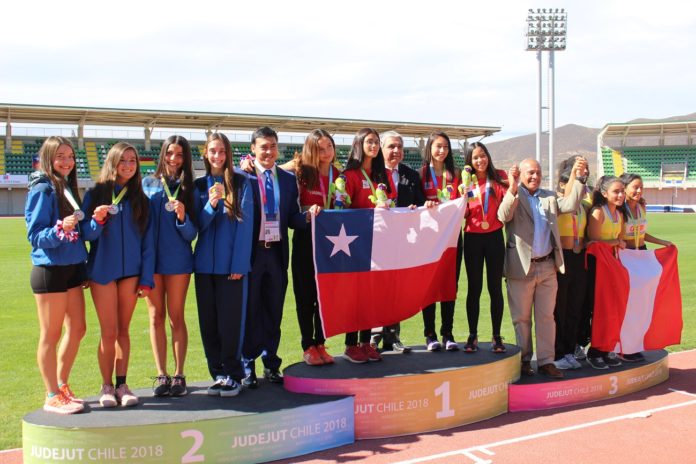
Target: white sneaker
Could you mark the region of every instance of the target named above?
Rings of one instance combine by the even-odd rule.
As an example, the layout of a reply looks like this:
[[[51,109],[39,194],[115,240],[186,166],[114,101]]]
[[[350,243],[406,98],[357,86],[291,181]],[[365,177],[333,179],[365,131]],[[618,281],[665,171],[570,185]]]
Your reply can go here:
[[[573,369],[573,365],[564,357],[554,362],[555,367],[559,369],[564,370]]]
[[[582,368],[582,367],[581,363],[577,360],[573,354],[566,354],[564,357],[572,367],[574,369],[578,369]]]
[[[121,384],[116,390],[116,397],[120,404],[127,407],[138,405],[139,401],[138,397],[132,393],[127,384]]]
[[[114,385],[102,385],[99,402],[102,407],[107,408],[116,407],[118,403],[116,399]]]

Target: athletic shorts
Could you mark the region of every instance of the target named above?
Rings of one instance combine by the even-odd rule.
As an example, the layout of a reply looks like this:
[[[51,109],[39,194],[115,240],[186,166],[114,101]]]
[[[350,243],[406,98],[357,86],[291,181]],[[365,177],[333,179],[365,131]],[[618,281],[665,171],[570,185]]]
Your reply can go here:
[[[49,266],[33,266],[31,271],[30,282],[31,287],[34,294],[54,293],[67,292],[69,289],[80,286],[87,278],[86,267],[82,262],[81,264]]]

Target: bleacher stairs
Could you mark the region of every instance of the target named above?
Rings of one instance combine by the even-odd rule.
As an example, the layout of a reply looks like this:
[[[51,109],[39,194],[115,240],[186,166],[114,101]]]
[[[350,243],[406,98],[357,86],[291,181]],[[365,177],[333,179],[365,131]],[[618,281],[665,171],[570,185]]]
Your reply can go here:
[[[5,146],[4,141],[0,141],[0,175],[2,175],[6,174],[6,169],[5,150]]]
[[[95,142],[91,141],[87,141],[85,144],[85,148],[87,160],[90,176],[93,180],[96,180],[100,171],[100,167],[98,154]]]

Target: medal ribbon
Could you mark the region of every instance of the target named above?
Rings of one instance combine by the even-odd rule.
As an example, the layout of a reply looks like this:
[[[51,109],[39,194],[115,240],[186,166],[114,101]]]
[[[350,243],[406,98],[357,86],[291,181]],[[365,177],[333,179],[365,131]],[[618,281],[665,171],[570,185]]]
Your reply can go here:
[[[432,165],[430,165],[429,170],[430,168],[431,177],[433,184],[434,187],[436,191],[436,196],[439,189],[439,185],[437,179],[436,174]],[[446,190],[447,184],[447,174],[446,170],[443,169],[443,176],[442,174],[443,182],[443,187],[442,191],[444,192]]]
[[[66,198],[75,211],[81,210],[71,191],[70,188],[66,186],[64,190],[64,194]]]
[[[329,209],[331,198],[335,189],[335,185],[333,183],[333,167],[331,164],[329,168],[328,183],[329,187],[328,188],[328,195],[327,195],[325,186],[323,185],[321,173],[319,176],[319,182],[325,209]]]
[[[580,210],[578,210],[572,217],[572,224],[574,243],[576,247],[579,246],[579,238],[578,225],[580,217]]]
[[[478,191],[478,198],[482,208],[482,218],[484,222],[486,222],[488,209],[489,205],[489,197],[490,181],[488,177],[486,177],[486,181],[484,189],[486,190],[483,194],[481,191],[480,184]]]
[[[171,202],[175,201],[178,195],[181,185],[181,183],[179,183],[173,195],[172,195],[170,190],[168,186],[168,184],[164,178],[162,178],[161,181],[162,182],[165,193],[169,201]]]
[[[630,219],[629,223],[633,225],[634,245],[635,249],[638,249],[639,239],[641,213],[641,209],[639,204],[636,205],[637,210],[637,214],[635,218],[633,215],[630,206],[627,207],[628,214]]]
[[[361,171],[365,179],[368,183],[371,189],[372,195],[376,197],[376,191],[374,186],[371,180],[364,169],[362,168],[361,167]]]
[[[127,187],[125,185],[117,196],[114,195],[114,191],[112,191],[112,205],[118,205],[121,201],[125,195],[127,191]]]

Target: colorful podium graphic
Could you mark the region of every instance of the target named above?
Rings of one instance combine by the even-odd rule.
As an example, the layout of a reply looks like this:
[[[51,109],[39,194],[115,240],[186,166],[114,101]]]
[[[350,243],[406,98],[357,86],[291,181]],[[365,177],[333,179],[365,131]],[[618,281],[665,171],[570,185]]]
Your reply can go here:
[[[383,362],[356,365],[339,358],[335,365],[316,369],[300,363],[285,369],[285,388],[294,392],[327,395],[353,395],[355,399],[355,439],[389,437],[450,428],[490,418],[507,412],[508,384],[519,377],[519,348],[510,345],[506,354],[491,354],[487,343],[482,343],[479,352],[473,355],[460,352],[431,352],[417,350],[409,354],[385,354]]]
[[[91,410],[78,415],[59,416],[38,411],[25,416],[23,424],[23,450],[25,463],[73,462],[114,463],[180,463],[213,462],[257,463],[292,457],[347,444],[354,442],[353,399],[349,397],[332,397],[325,399],[319,396],[297,395],[286,392],[278,385],[263,384],[258,390],[245,392],[234,398],[207,397],[204,388],[184,398],[154,398],[145,396],[148,392],[140,392],[142,404],[134,408],[118,408],[103,410],[95,400],[90,402]]]
[[[539,375],[522,379],[509,387],[509,408],[510,412],[547,409],[618,397],[651,387],[667,380],[669,375],[669,370],[667,352],[663,350],[644,352],[646,358],[645,362],[635,364],[625,363],[621,367],[604,370],[594,370],[583,362],[583,369],[576,371],[564,371],[567,380],[543,382],[543,378]]]

